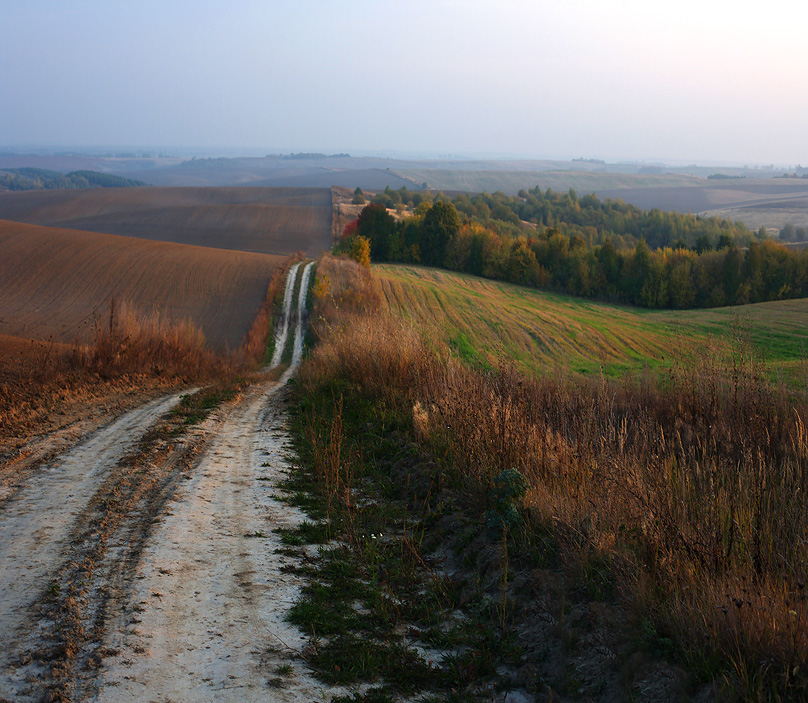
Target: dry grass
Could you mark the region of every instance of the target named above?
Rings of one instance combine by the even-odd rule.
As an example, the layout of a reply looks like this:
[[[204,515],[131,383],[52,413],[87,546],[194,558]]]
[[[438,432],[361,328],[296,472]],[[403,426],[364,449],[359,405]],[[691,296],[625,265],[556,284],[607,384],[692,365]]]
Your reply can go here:
[[[103,319],[96,319],[92,331],[92,344],[72,345],[52,341],[42,342],[0,335],[0,445],[17,444],[52,426],[54,416],[65,416],[78,405],[91,406],[116,393],[143,393],[155,388],[177,386],[191,381],[198,382],[253,370],[265,361],[268,340],[272,330],[273,306],[294,256],[276,269],[267,287],[264,303],[239,348],[231,354],[223,355],[211,350],[200,330],[189,321],[177,323],[156,313],[144,316],[125,302],[119,303],[113,297]]]
[[[653,612],[658,630],[669,634],[693,670],[709,678],[725,670],[728,683],[749,699],[794,698],[806,693],[808,657],[808,602],[804,593],[808,566],[808,433],[808,402],[766,382],[747,339],[736,340],[730,365],[705,351],[695,364],[674,365],[662,378],[647,374],[617,382],[563,376],[528,378],[509,366],[486,374],[457,363],[439,340],[427,340],[403,321],[353,311],[338,324],[331,318],[329,337],[316,349],[301,376],[305,383],[342,378],[385,402],[408,404],[423,440],[450,459],[450,469],[483,510],[495,475],[515,467],[531,482],[524,506],[527,533],[551,531],[562,546],[567,564],[608,563],[618,579],[619,590],[645,619]],[[332,260],[332,281],[352,279],[350,297],[370,297],[374,282],[357,279],[351,267]]]
[[[157,315],[142,317],[125,304],[118,305],[113,298],[105,321],[94,328],[95,342],[88,345],[71,345],[6,337],[0,338],[0,440],[3,445],[23,441],[52,424],[53,416],[68,416],[77,404],[91,404],[118,392],[143,392],[153,388],[175,386],[193,380],[204,380],[237,368],[236,356],[225,358],[210,351],[201,333],[190,323],[174,324]]]

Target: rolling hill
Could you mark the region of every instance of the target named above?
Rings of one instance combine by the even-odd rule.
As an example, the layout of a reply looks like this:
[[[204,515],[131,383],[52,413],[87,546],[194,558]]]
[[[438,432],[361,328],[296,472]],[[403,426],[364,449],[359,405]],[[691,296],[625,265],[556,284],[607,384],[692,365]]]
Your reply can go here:
[[[331,247],[331,190],[310,188],[174,188],[142,187],[85,190],[37,191],[0,194],[0,219],[33,224],[223,249],[282,255],[301,250],[314,257]]]
[[[146,315],[155,312],[172,321],[189,320],[202,331],[211,346],[219,351],[238,347],[262,305],[272,273],[285,256],[233,251],[89,232],[45,227],[0,220],[0,335],[69,343],[89,341],[95,322],[103,323],[112,297]]]
[[[495,366],[506,358],[527,372],[545,374],[560,369],[617,376],[627,371],[665,367],[710,345],[721,347],[734,336],[746,336],[774,374],[804,375],[804,350],[808,341],[808,299],[776,301],[751,305],[700,310],[652,310],[602,303],[442,270],[413,266],[375,265],[387,307],[420,328],[430,329],[448,342],[463,359],[481,367]]]

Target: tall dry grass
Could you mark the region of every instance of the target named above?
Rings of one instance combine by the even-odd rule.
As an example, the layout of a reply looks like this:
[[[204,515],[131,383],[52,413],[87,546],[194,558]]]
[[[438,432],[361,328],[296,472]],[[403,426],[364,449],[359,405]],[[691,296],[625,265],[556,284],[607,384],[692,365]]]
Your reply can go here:
[[[175,322],[166,318],[156,311],[149,314],[141,314],[125,302],[119,303],[113,298],[110,302],[106,319],[96,323],[94,344],[87,347],[76,347],[72,356],[65,359],[76,369],[85,369],[105,378],[115,375],[145,373],[152,375],[170,375],[186,378],[197,377],[221,368],[225,361],[208,349],[203,333],[189,321]]]
[[[330,335],[317,347],[300,377],[307,384],[342,378],[385,400],[411,406],[416,432],[451,458],[452,471],[482,508],[496,474],[515,467],[531,482],[524,509],[527,530],[552,530],[571,564],[594,559],[611,563],[623,595],[643,613],[653,613],[657,626],[672,636],[693,667],[712,677],[722,665],[746,698],[759,699],[808,691],[808,603],[804,589],[808,568],[808,401],[767,383],[747,341],[739,339],[729,362],[705,351],[697,365],[675,367],[662,378],[644,374],[618,382],[570,377],[527,378],[506,365],[491,375],[472,370],[454,361],[439,341],[425,338],[402,322],[355,306],[340,320],[333,299],[371,299],[375,284],[346,263],[331,259],[329,280],[348,282],[350,290],[323,296]]]
[[[305,258],[303,252],[299,252],[289,258],[273,272],[268,285],[264,302],[235,356],[240,363],[248,365],[259,365],[267,360],[268,343],[273,330],[273,322],[275,302],[282,290],[288,271],[294,263]]]
[[[46,429],[55,415],[66,415],[67,407],[80,400],[86,402],[120,391],[130,393],[145,388],[211,380],[219,376],[255,370],[265,359],[268,338],[271,334],[275,301],[290,266],[301,254],[286,260],[271,276],[264,303],[238,350],[226,355],[213,353],[202,332],[191,323],[170,320],[158,312],[144,314],[124,301],[111,300],[105,315],[94,322],[92,343],[87,345],[70,345],[51,342],[23,342],[19,340],[0,340],[0,445],[20,441],[37,433],[38,428]]]

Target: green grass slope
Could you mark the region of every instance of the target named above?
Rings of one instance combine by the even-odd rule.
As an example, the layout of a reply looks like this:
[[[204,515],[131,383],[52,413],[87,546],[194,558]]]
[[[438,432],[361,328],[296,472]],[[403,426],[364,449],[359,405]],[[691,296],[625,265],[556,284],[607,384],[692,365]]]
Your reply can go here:
[[[808,341],[808,299],[793,300],[705,310],[655,311],[590,301],[446,271],[419,267],[375,265],[387,307],[419,326],[426,326],[447,340],[462,358],[481,367],[495,366],[502,359],[512,359],[521,369],[534,373],[547,373],[559,368],[584,373],[599,372],[612,377],[635,369],[666,367],[710,346],[721,352],[736,335],[748,338],[775,373],[796,374]]]

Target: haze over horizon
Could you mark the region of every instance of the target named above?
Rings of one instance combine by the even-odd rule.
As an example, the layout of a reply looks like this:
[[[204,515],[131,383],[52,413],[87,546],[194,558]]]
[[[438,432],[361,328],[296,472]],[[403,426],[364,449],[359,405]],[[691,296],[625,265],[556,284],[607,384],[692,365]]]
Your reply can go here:
[[[189,148],[455,155],[493,154],[552,159],[586,157],[618,160],[782,164],[807,163],[808,73],[801,33],[808,19],[808,7],[775,0],[764,7],[750,2],[596,2],[540,3],[523,1],[417,0],[404,6],[380,5],[364,0],[233,1],[145,0],[135,3],[43,0],[35,3],[4,3],[0,87],[6,109],[0,111],[0,145],[65,145],[88,148],[110,145],[168,146]]]

